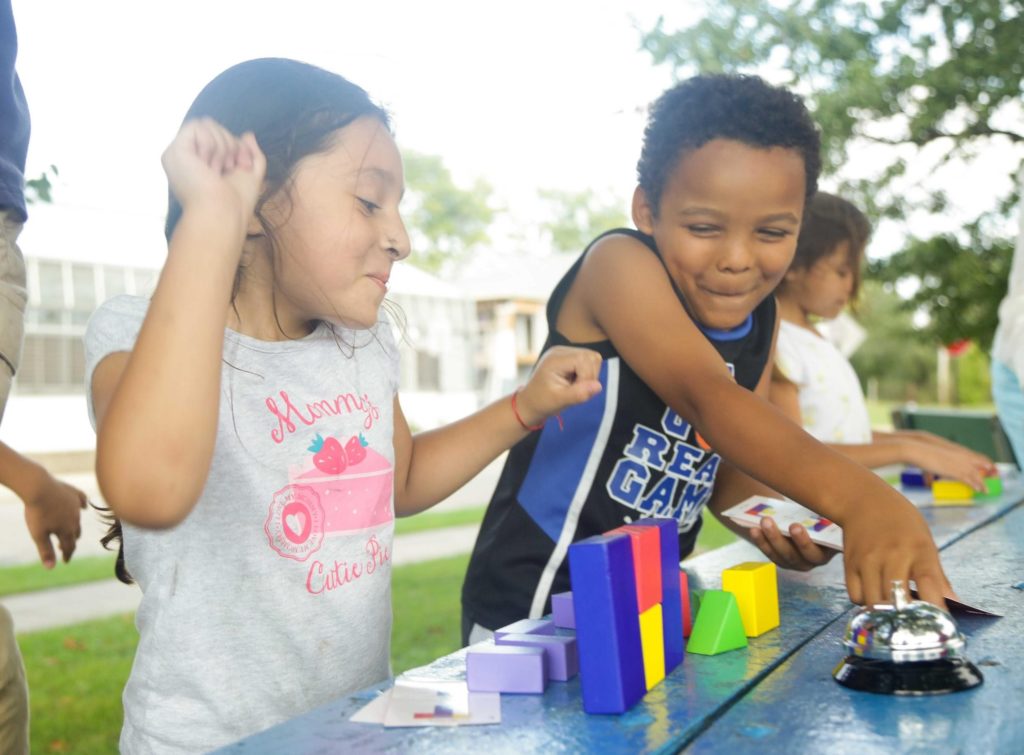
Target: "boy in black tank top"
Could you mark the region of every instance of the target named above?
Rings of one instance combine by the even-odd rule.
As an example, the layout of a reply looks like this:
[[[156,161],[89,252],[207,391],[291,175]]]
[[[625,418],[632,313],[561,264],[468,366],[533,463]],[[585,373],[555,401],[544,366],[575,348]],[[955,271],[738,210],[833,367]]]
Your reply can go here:
[[[767,403],[772,348],[777,327],[774,290],[793,258],[805,201],[815,192],[820,165],[818,132],[800,98],[752,76],[699,76],[671,88],[654,103],[646,129],[633,202],[633,218],[639,231],[617,228],[592,242],[554,290],[547,311],[550,334],[544,349],[561,344],[583,345],[602,354],[601,394],[562,413],[564,429],[551,422],[512,448],[485,516],[463,587],[463,642],[526,616],[539,617],[550,610],[550,594],[568,589],[568,544],[645,516],[671,516],[679,522],[681,554],[692,551],[704,505],[716,513],[754,494],[781,492],[844,527],[847,590],[855,603],[883,602],[890,579],[916,579],[922,598],[941,605],[950,588],[926,523],[915,507],[877,476],[818,443]],[[762,528],[743,529],[724,521],[781,567],[805,570],[828,561],[834,553],[812,543],[803,527],[794,526],[788,539],[768,520]]]

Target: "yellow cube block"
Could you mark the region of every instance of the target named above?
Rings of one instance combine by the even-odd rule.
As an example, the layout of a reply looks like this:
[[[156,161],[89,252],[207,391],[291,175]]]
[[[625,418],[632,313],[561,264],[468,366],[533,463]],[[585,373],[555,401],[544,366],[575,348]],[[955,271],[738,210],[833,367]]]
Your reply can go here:
[[[775,564],[770,562],[745,562],[725,570],[722,576],[722,589],[735,595],[746,635],[750,637],[756,637],[780,625],[777,585],[777,572]]]
[[[932,483],[932,493],[934,501],[936,505],[942,505],[948,503],[973,503],[974,491],[968,484],[954,480],[937,480]]]
[[[640,631],[646,689],[650,690],[665,678],[664,636],[662,606],[658,603],[639,614]]]

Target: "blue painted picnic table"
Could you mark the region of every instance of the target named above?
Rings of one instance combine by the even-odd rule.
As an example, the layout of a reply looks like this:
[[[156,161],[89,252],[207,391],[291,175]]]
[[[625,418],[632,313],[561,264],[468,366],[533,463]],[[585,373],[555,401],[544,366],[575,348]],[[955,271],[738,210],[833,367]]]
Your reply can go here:
[[[624,715],[589,716],[582,711],[579,680],[551,683],[544,695],[502,695],[502,724],[494,726],[395,728],[349,722],[348,718],[391,684],[385,683],[338,700],[222,749],[226,753],[428,753],[573,751],[648,753],[677,752],[806,752],[1015,751],[1011,743],[1024,741],[1024,718],[1019,716],[1019,703],[1024,702],[1024,637],[1018,632],[1024,618],[1024,591],[1012,588],[1024,578],[1024,484],[1015,480],[995,499],[962,507],[930,507],[923,494],[913,494],[930,524],[950,579],[963,598],[1006,616],[1000,619],[957,618],[968,639],[967,654],[987,678],[980,688],[951,695],[902,699],[849,690],[832,681],[831,670],[845,654],[839,640],[853,609],[846,595],[840,558],[810,573],[779,572],[780,627],[750,641],[748,648],[713,656],[687,654],[682,665]],[[764,559],[748,543],[738,542],[684,562],[693,588],[721,588],[721,570],[743,561]],[[417,677],[439,680],[464,679],[464,648],[415,672]]]

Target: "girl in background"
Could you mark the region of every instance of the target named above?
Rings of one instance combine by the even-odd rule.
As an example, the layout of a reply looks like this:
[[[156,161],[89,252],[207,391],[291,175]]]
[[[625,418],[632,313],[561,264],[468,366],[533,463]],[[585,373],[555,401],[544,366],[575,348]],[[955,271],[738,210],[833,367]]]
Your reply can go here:
[[[995,473],[993,462],[984,455],[930,433],[919,431],[878,432],[871,429],[865,398],[857,376],[847,358],[815,328],[817,321],[835,319],[858,293],[866,246],[871,230],[869,219],[852,203],[828,193],[818,192],[806,206],[794,259],[776,292],[781,322],[776,348],[776,369],[773,373],[770,394],[772,402],[812,435],[852,459],[871,468],[904,463],[941,476],[962,480],[977,490],[984,490],[984,477]]]

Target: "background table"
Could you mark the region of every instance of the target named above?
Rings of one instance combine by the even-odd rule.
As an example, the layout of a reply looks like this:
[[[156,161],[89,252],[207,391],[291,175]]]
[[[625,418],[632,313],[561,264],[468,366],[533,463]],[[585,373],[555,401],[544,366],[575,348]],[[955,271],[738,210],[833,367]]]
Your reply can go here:
[[[1019,630],[1024,618],[1024,592],[1011,587],[1024,578],[1024,488],[1014,479],[999,498],[965,507],[930,507],[925,493],[911,494],[929,521],[949,577],[963,598],[1005,615],[1002,619],[957,618],[968,639],[967,654],[985,674],[985,683],[977,689],[945,696],[901,698],[851,691],[832,681],[831,671],[845,653],[839,642],[852,611],[844,586],[841,559],[808,573],[779,571],[780,627],[750,641],[749,648],[712,656],[686,654],[683,664],[629,711],[616,717],[584,714],[578,678],[566,683],[552,682],[544,695],[502,695],[502,723],[498,726],[396,728],[350,723],[347,719],[390,683],[350,695],[220,750],[226,753],[422,752],[427,753],[578,751],[648,753],[686,751],[705,752],[794,752],[1011,751],[1010,743],[1024,741],[1024,718],[1019,713],[1024,691],[1021,675],[1024,646]],[[764,560],[761,553],[743,541],[683,562],[693,589],[721,587],[721,570],[746,560]],[[464,648],[415,672],[419,678],[464,679]]]

